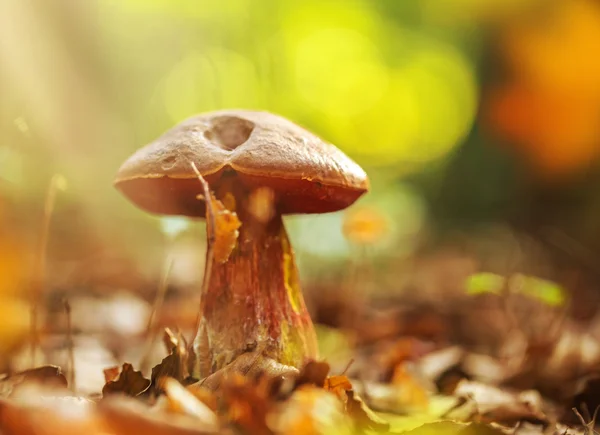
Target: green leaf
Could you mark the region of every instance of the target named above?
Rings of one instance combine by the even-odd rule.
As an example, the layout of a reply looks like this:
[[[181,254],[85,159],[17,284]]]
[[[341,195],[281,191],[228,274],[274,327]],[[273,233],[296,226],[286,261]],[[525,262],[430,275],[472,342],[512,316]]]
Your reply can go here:
[[[506,278],[496,274],[483,272],[471,275],[467,280],[466,285],[466,293],[472,295],[487,293],[500,294],[502,289],[506,282]]]
[[[536,277],[519,274],[515,274],[509,280],[509,287],[511,292],[524,295],[537,300],[551,306],[561,306],[566,302],[567,296],[567,292],[559,284]],[[483,293],[501,294],[502,290],[506,284],[506,278],[492,273],[483,272],[469,276],[466,282],[465,290],[467,294],[472,295],[485,294]]]
[[[520,293],[539,300],[551,306],[560,306],[564,304],[567,298],[565,290],[559,285],[553,282],[530,276],[518,275],[514,278],[519,280],[520,288]]]

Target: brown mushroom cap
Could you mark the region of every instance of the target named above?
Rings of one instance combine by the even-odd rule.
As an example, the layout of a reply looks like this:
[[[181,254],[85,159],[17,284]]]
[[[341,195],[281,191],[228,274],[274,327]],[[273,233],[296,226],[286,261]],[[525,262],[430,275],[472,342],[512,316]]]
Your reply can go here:
[[[367,174],[359,166],[334,146],[282,117],[265,112],[238,110],[227,110],[203,114],[190,118],[165,133],[155,141],[135,152],[119,169],[115,184],[132,202],[151,213],[204,216],[204,203],[196,198],[203,190],[191,166],[192,161],[214,190],[226,174],[234,171],[240,182],[249,189],[265,186],[272,189],[275,194],[277,209],[282,213],[324,213],[346,208],[369,189]]]

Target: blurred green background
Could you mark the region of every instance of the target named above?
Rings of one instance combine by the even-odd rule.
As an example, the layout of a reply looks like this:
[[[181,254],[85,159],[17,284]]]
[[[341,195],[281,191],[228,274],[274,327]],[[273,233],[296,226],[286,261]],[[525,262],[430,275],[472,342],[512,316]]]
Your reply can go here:
[[[348,213],[289,218],[289,226],[304,276],[335,276],[335,267],[366,258],[381,258],[391,268],[422,250],[448,244],[464,248],[467,239],[484,227],[483,257],[491,250],[514,256],[511,239],[495,226],[538,237],[541,229],[554,229],[585,255],[567,254],[577,265],[594,262],[595,245],[600,243],[595,162],[600,146],[600,6],[594,0],[338,0],[54,0],[0,0],[0,175],[6,233],[19,234],[21,246],[35,247],[49,179],[61,173],[68,186],[58,194],[50,234],[48,280],[53,288],[90,286],[137,287],[139,279],[156,280],[172,233],[179,233],[184,258],[176,267],[174,279],[193,283],[202,269],[203,226],[152,217],[132,206],[111,185],[119,165],[135,150],[194,113],[222,108],[249,108],[273,111],[289,118],[333,142],[367,170],[374,189],[354,207],[369,210],[379,229],[364,240],[342,232]]]

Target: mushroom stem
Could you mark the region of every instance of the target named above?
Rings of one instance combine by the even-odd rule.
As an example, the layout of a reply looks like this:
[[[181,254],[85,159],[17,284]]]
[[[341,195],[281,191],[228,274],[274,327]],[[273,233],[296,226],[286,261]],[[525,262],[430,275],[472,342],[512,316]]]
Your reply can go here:
[[[204,299],[200,329],[194,343],[196,355],[202,355],[203,360],[197,365],[200,377],[205,377],[224,367],[244,352],[256,351],[283,364],[298,367],[307,359],[317,357],[317,344],[315,332],[301,292],[294,255],[280,214],[276,214],[267,224],[261,225],[244,209],[241,195],[234,195],[235,207],[241,222],[237,245],[228,260],[223,263],[213,261],[210,280]]]

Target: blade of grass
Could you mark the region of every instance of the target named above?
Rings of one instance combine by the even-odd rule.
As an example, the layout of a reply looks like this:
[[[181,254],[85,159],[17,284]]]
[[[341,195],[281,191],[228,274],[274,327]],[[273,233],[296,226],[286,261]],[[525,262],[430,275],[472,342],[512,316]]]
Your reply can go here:
[[[65,311],[67,326],[67,341],[68,363],[68,383],[69,387],[74,394],[76,390],[75,379],[75,366],[74,349],[73,334],[72,321],[71,308],[70,304],[67,299],[63,299],[63,303]]]
[[[48,243],[51,218],[53,213],[58,191],[66,189],[66,181],[63,176],[59,174],[55,174],[50,181],[45,200],[44,211],[41,224],[40,238],[38,247],[35,258],[30,295],[31,323],[31,349],[31,364],[32,368],[37,366],[36,355],[36,351],[39,346],[39,303],[43,293],[46,264],[46,255]]]
[[[164,300],[173,263],[172,257],[168,257],[165,262],[165,266],[162,275],[160,283],[158,287],[154,302],[153,307],[146,326],[147,340],[145,344],[145,350],[139,365],[141,373],[146,373],[149,369],[150,357],[152,346],[156,339],[157,332],[153,327],[157,313],[161,310]]]

